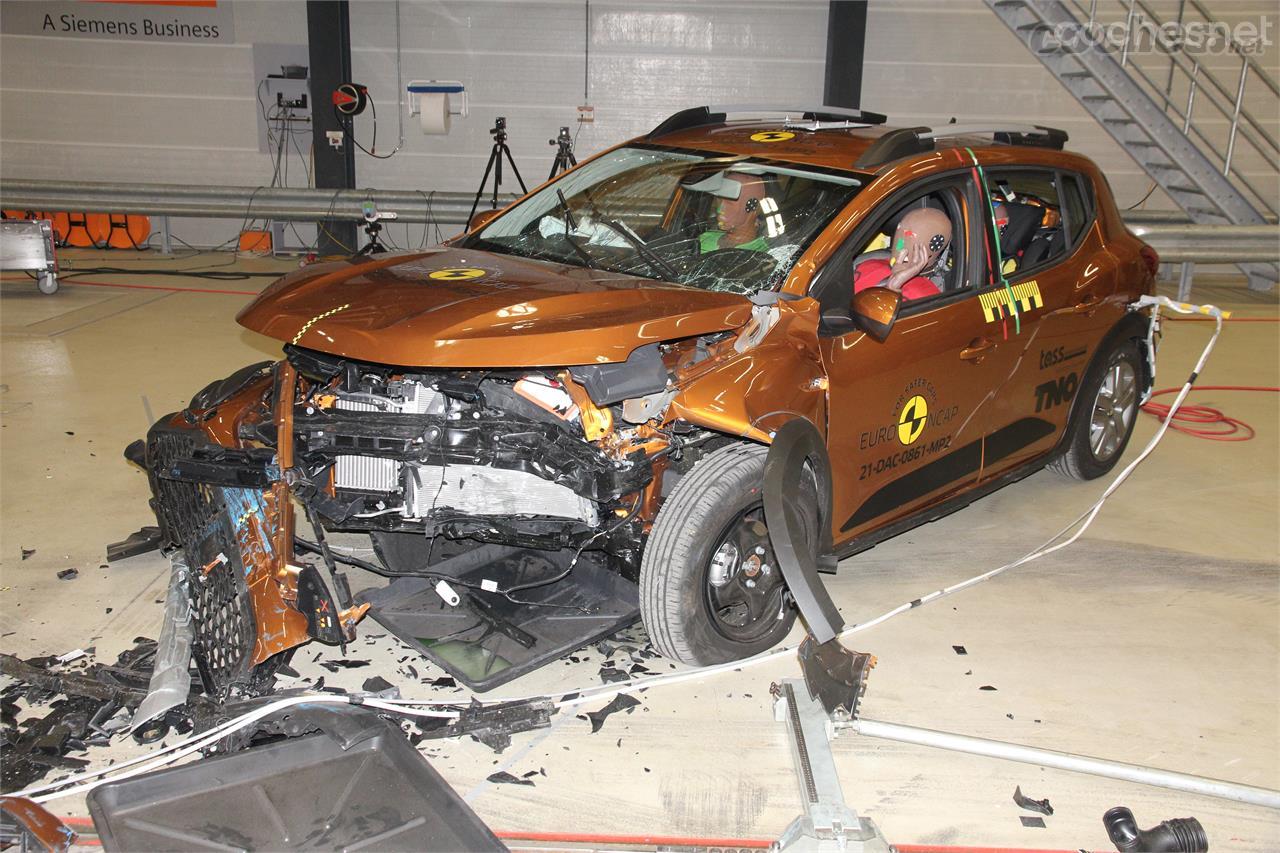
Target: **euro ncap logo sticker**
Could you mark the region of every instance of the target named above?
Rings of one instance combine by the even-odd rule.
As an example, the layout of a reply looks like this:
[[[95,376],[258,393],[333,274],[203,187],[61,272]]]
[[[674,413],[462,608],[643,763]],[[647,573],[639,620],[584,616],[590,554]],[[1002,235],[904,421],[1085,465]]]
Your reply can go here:
[[[917,395],[910,398],[904,406],[899,416],[898,423],[898,438],[903,445],[909,445],[915,442],[923,432],[928,416],[928,404],[923,396]]]
[[[486,270],[475,268],[448,268],[434,271],[429,274],[429,278],[437,280],[455,281],[475,279],[486,275]]]
[[[751,141],[768,143],[785,141],[794,138],[795,134],[788,131],[767,131],[754,133],[749,137]]]

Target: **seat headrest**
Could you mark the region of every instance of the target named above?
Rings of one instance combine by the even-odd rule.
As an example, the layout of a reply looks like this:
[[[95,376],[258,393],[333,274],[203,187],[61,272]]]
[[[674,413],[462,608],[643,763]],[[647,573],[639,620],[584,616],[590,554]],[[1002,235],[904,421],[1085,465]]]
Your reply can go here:
[[[1031,241],[1043,216],[1043,208],[1033,205],[1003,201],[1008,217],[1008,224],[1000,239],[1001,253],[1004,258],[1015,257],[1024,252]]]

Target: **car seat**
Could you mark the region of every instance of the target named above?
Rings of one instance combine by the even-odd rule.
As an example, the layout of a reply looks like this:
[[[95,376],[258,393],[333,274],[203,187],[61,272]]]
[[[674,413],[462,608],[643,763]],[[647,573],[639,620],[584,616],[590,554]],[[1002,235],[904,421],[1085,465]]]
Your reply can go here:
[[[1002,201],[1008,217],[1008,223],[1000,239],[1002,258],[1013,258],[1021,263],[1023,254],[1027,249],[1041,220],[1043,211],[1041,207],[1014,202]]]

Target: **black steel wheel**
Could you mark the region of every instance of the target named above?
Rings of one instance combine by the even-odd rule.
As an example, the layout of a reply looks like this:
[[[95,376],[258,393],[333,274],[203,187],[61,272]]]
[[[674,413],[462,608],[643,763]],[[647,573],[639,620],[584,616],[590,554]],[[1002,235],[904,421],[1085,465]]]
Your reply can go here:
[[[772,648],[788,634],[797,616],[770,543],[762,505],[763,470],[768,447],[736,443],[716,450],[699,461],[676,485],[659,512],[643,551],[640,576],[640,612],[654,647],[665,656],[691,665],[709,665],[744,658]],[[817,535],[817,501],[813,492],[795,496],[803,509],[812,537]]]

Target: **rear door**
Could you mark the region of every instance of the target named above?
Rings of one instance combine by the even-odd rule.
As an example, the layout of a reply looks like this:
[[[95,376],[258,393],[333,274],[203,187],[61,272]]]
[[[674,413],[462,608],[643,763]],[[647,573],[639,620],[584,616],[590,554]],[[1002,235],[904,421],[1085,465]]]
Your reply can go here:
[[[1098,310],[1103,299],[1115,290],[1114,264],[1102,244],[1087,181],[1080,175],[1051,168],[988,168],[985,173],[990,200],[999,214],[1004,206],[1011,223],[1031,209],[1041,217],[1033,229],[1001,242],[1002,262],[1008,286],[998,285],[984,294],[988,320],[1010,349],[1018,351],[1012,374],[991,406],[991,421],[984,454],[982,480],[996,477],[1054,448],[1066,424],[1067,417],[1106,318]],[[1015,320],[1010,303],[1020,309]]]

